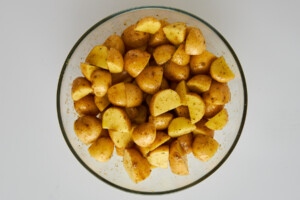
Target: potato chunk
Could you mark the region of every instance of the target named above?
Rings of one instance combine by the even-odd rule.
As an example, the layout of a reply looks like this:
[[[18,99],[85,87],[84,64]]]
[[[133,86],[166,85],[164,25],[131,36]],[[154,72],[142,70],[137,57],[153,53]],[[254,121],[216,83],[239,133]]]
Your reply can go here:
[[[194,156],[198,159],[202,161],[207,161],[213,157],[217,151],[219,146],[218,142],[212,138],[208,136],[199,134],[195,138],[192,145],[192,149]]]
[[[165,34],[167,38],[172,44],[177,45],[181,44],[184,40],[186,35],[186,25],[185,23],[177,22],[179,23],[175,23],[169,24],[164,27],[163,26],[163,31]]]
[[[153,17],[146,17],[144,18],[143,18],[138,21],[134,30],[137,31],[148,32],[146,33],[154,34],[160,29],[161,25],[160,21],[157,19]]]
[[[88,149],[90,155],[98,161],[103,162],[107,162],[112,156],[114,149],[114,145],[112,141],[109,137],[99,137]]]
[[[191,132],[196,129],[196,126],[194,124],[193,125],[189,119],[182,117],[177,117],[172,120],[168,128],[168,132],[169,136],[174,137],[179,137],[179,136],[187,134]]]
[[[217,59],[211,64],[210,73],[213,79],[214,79],[219,82],[224,83],[228,82],[233,79],[234,79],[235,75],[234,74],[229,67],[226,62],[223,56],[221,56],[221,57]]]
[[[227,123],[228,121],[228,113],[226,109],[221,110],[218,114],[217,114],[213,117],[208,120],[209,121],[205,123],[205,127],[206,126],[211,129],[214,130],[222,130]]]

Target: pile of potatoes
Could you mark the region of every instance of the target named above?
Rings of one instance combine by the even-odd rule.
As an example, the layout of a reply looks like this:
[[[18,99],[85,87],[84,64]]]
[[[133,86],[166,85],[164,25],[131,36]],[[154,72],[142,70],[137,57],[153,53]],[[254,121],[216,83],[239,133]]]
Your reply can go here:
[[[154,168],[170,168],[173,173],[179,175],[188,175],[189,171],[187,159],[187,154],[192,153],[198,160],[207,161],[217,152],[219,145],[214,138],[214,131],[223,129],[228,120],[228,114],[224,106],[232,98],[227,83],[235,77],[223,57],[218,57],[207,51],[205,39],[200,29],[195,27],[187,27],[185,23],[170,23],[151,17],[145,17],[124,30],[122,36],[114,35],[109,36],[103,44],[94,47],[80,66],[84,77],[78,77],[73,82],[71,94],[74,101],[74,107],[79,116],[74,125],[75,133],[83,143],[90,146],[88,150],[91,156],[102,163],[111,159],[115,146],[117,155],[123,156],[123,164],[131,179],[136,183],[146,179]]]

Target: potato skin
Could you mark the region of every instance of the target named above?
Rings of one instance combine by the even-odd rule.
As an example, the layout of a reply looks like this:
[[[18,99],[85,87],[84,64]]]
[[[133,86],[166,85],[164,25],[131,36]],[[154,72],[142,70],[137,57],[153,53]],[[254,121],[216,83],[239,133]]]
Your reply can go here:
[[[209,74],[211,65],[214,60],[218,58],[217,57],[208,51],[204,51],[203,53],[199,55],[195,55],[191,56],[190,65],[192,75],[193,74]]]
[[[125,52],[125,46],[123,41],[121,37],[115,34],[114,34],[110,36],[106,39],[106,40],[103,45],[109,48],[110,50],[110,48],[114,48],[118,50],[123,56]]]
[[[192,28],[189,30],[189,34],[187,35],[185,48],[185,52],[190,55],[199,55],[204,52],[206,48],[206,44],[205,39],[200,29],[198,28]]]
[[[210,76],[206,75],[194,75],[187,83],[187,85],[190,91],[194,92],[199,94],[205,92],[209,90],[212,80]]]
[[[149,33],[147,33],[133,30],[136,28],[136,25],[132,25],[128,27],[127,27],[122,34],[122,36],[121,36],[124,42],[125,46],[127,50],[134,49],[147,45],[148,41],[150,36]]]
[[[214,136],[214,130],[212,130],[205,126],[205,125],[208,121],[208,120],[204,118],[202,119],[198,122],[194,125],[196,125],[196,129],[193,131],[194,135],[201,134],[206,135],[213,138]]]
[[[114,145],[112,141],[109,137],[100,137],[90,146],[88,150],[91,156],[97,160],[98,161],[103,162],[107,162],[112,156],[114,149]]]
[[[192,145],[193,137],[192,133],[188,133],[188,134],[183,135],[177,138],[178,141],[185,153],[188,154],[192,152]]]
[[[121,83],[116,84],[112,86],[108,89],[107,94],[109,102],[110,102],[114,105],[123,107],[127,106],[127,99],[126,94],[125,83],[121,82]]]
[[[190,70],[189,66],[187,65],[185,65],[181,66],[171,61],[170,61],[166,63],[164,69],[164,74],[165,78],[171,81],[174,81],[178,82],[183,80],[187,80],[189,78]]]
[[[99,137],[102,130],[101,121],[97,118],[94,116],[81,116],[83,117],[79,117],[74,123],[74,130],[77,136],[83,143],[87,145],[92,143],[93,142]]]
[[[144,123],[139,125],[134,129],[134,130],[132,134],[132,138],[134,142],[138,145],[142,147],[146,147],[150,145],[154,142],[156,135],[156,131],[155,127],[153,123]]]
[[[159,91],[159,90],[161,86],[163,75],[163,68],[160,66],[148,66],[150,67],[146,67],[136,78],[136,81],[139,87],[145,92],[149,94],[153,94]]]
[[[218,142],[212,138],[208,136],[199,134],[195,138],[192,145],[192,149],[194,156],[198,159],[202,161],[207,161],[213,157],[217,151],[219,146]]]
[[[76,101],[77,101],[82,98],[93,92],[93,90],[89,81],[83,77],[78,77],[73,81],[72,85],[71,94],[73,100]]]
[[[172,56],[176,50],[176,48],[172,45],[168,44],[164,44],[166,45],[163,45],[156,47],[153,53],[153,56],[155,60],[158,65],[161,65],[165,63],[171,59],[172,57]]]
[[[204,117],[208,118],[212,118],[214,116],[224,108],[224,105],[218,105],[210,104],[206,102],[206,105]]]
[[[94,116],[98,114],[99,112],[99,110],[94,101],[94,96],[92,95],[88,95],[84,97],[77,101],[74,101],[74,107],[76,111],[80,116],[87,115],[94,115]]]
[[[108,72],[108,71],[100,69],[94,71],[91,76],[92,85],[92,89],[93,89],[95,95],[101,97],[105,96],[109,87],[110,87],[112,82],[111,73]]]
[[[129,51],[125,54],[124,61],[124,67],[127,72],[133,77],[135,78],[136,77],[142,72],[148,63],[151,56],[150,54],[145,51],[143,51],[138,49],[134,49]]]
[[[91,76],[94,71],[100,68],[92,65],[90,65],[86,63],[81,63],[80,66],[82,74],[84,75],[87,80],[91,81]]]
[[[178,140],[176,140],[171,143],[169,151],[169,162],[171,170],[174,174],[181,175],[188,175],[189,173],[187,158],[187,157]]]
[[[101,112],[103,112],[110,104],[110,102],[107,95],[106,95],[102,97],[100,97],[94,96],[94,102],[97,107],[100,111]]]
[[[131,83],[125,83],[126,103],[127,101],[126,107],[135,107],[141,105],[141,104],[143,100],[143,94],[141,89],[137,86]]]
[[[178,117],[184,117],[189,119],[190,118],[189,111],[187,106],[182,105],[180,106],[176,108],[175,107],[175,111]]]
[[[123,71],[119,73],[115,73],[111,74],[112,78],[112,85],[114,85],[121,82],[130,82],[132,81],[132,77],[128,74],[128,72],[123,69]]]
[[[186,54],[185,49],[185,44],[181,44],[176,50],[173,55],[171,61],[177,64],[178,65],[187,65],[190,61],[190,55]]]
[[[148,44],[150,47],[154,47],[165,44],[168,44],[169,42],[165,35],[163,31],[163,27],[167,25],[169,23],[163,20],[160,20],[161,24],[161,28],[154,34],[151,34],[149,40]]]
[[[223,105],[229,102],[231,98],[231,95],[230,90],[227,84],[225,83],[220,83],[216,81],[212,81],[210,89],[207,92],[203,93],[203,97],[204,101],[210,104],[221,105]]]
[[[153,116],[149,116],[149,122],[152,122],[154,125],[157,131],[158,130],[162,130],[167,129],[170,123],[173,118],[173,114],[169,112],[165,113],[155,117]]]

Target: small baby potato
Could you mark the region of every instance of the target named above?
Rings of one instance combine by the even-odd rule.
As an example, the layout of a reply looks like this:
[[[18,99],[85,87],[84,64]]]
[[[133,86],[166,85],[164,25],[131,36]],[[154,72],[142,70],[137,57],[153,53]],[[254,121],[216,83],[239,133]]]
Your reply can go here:
[[[205,51],[206,47],[205,39],[200,29],[198,28],[191,28],[189,31],[189,32],[186,39],[185,50],[186,54],[191,55],[199,55]]]
[[[214,139],[210,137],[205,135],[200,134],[195,137],[195,138],[192,145],[192,149],[194,156],[198,159],[202,161],[207,161],[213,157],[217,151],[219,146],[218,142]]]
[[[183,105],[187,105],[186,99],[186,95],[189,91],[189,90],[185,81],[183,80],[181,81],[177,84],[176,89],[175,89],[179,96],[180,96],[182,106]]]
[[[212,80],[210,76],[206,75],[196,75],[190,79],[187,83],[187,85],[190,90],[191,91],[199,94],[205,92],[209,90]]]
[[[190,71],[190,67],[188,65],[184,65],[182,66],[175,63],[171,61],[170,61],[166,63],[164,69],[164,74],[165,78],[171,81],[175,81],[178,82],[182,80],[187,80],[189,77]]]
[[[149,94],[153,94],[160,90],[163,76],[163,68],[160,66],[148,66],[135,78],[137,79],[135,79],[139,87],[145,92]]]
[[[224,83],[228,82],[233,79],[234,79],[235,75],[234,74],[229,67],[226,62],[223,56],[221,56],[221,57],[217,59],[211,64],[210,73],[213,79],[219,82]]]
[[[206,105],[204,117],[209,118],[211,118],[221,111],[224,107],[224,105],[218,105],[210,104],[206,102]]]
[[[192,151],[192,147],[193,137],[192,133],[188,133],[188,134],[183,135],[179,137],[177,138],[179,139],[177,139],[182,148],[185,152],[187,154],[191,153]]]
[[[187,65],[190,61],[190,55],[186,54],[185,49],[185,44],[181,44],[174,53],[172,57],[171,61],[177,64],[182,66],[183,65]]]
[[[107,66],[111,74],[112,73],[119,73],[123,71],[124,63],[122,54],[116,49],[114,48],[110,48],[108,51],[107,62]]]
[[[84,63],[81,63],[80,66],[82,74],[84,75],[87,80],[91,81],[91,76],[94,71],[100,68],[98,67]]]
[[[136,77],[142,72],[148,63],[151,56],[150,54],[145,51],[143,51],[136,49],[134,49],[129,51],[125,54],[124,61],[124,65],[125,69],[131,76],[135,78]]]
[[[174,137],[179,137],[179,136],[187,134],[191,132],[196,129],[196,126],[194,124],[193,125],[189,119],[182,117],[177,117],[172,120],[168,128],[168,132],[169,136]]]
[[[109,137],[99,137],[88,149],[90,155],[98,161],[103,162],[107,162],[112,156],[114,149],[114,145],[112,141]]]
[[[143,95],[142,91],[139,87],[134,84],[130,83],[125,83],[124,86],[125,84],[126,101],[127,102],[126,107],[135,107],[141,105],[141,104],[143,100]]]
[[[182,148],[178,140],[176,140],[171,143],[169,151],[169,160],[170,166],[172,173],[179,175],[189,175],[188,163],[187,156],[185,152]]]
[[[109,87],[111,86],[112,80],[111,74],[107,71],[105,70],[99,69],[95,71],[94,71],[91,76],[92,85],[92,89],[93,89],[95,95],[101,97],[105,96]]]
[[[147,119],[148,109],[147,110],[146,106],[142,105],[137,107],[138,111],[138,115],[133,119],[132,120],[133,123],[140,124],[145,123]]]
[[[176,49],[173,45],[167,44],[166,44],[156,47],[153,53],[153,56],[155,60],[158,65],[161,65],[165,63],[171,59],[172,57],[172,56],[176,50]]]
[[[152,122],[155,126],[156,130],[162,130],[167,129],[170,123],[173,118],[173,114],[169,112],[162,114],[155,117],[153,116],[149,116],[149,122]]]
[[[94,96],[94,100],[95,104],[102,113],[108,105],[109,107],[110,103],[110,102],[108,98],[107,93],[106,95],[102,97]]]
[[[86,58],[85,62],[92,65],[105,69],[108,69],[107,64],[108,48],[105,46],[101,45],[97,45],[92,49]]]
[[[93,92],[93,90],[89,81],[83,77],[77,77],[73,82],[71,92],[72,99],[75,101],[77,101],[82,98]]]
[[[202,54],[198,55],[191,56],[190,65],[192,75],[193,74],[209,74],[210,68],[212,63],[217,57],[208,51],[204,51]]]
[[[165,21],[164,20],[160,20],[161,26],[159,30],[154,34],[150,35],[150,36],[148,44],[150,47],[154,47],[165,44],[168,44],[169,42],[165,35],[163,31],[163,27],[167,25],[168,23]],[[148,52],[150,52],[149,50]]]
[[[108,129],[123,132],[129,132],[131,129],[131,122],[128,117],[126,113],[123,109],[116,107],[111,107],[104,111],[102,119],[102,126],[104,129]]]
[[[230,90],[227,84],[228,83],[220,83],[216,81],[213,80],[210,87],[209,91],[203,93],[203,98],[206,103],[218,105],[223,105],[229,102],[231,98],[231,95]]]
[[[205,123],[205,127],[206,126],[211,129],[214,130],[222,130],[227,123],[228,121],[228,113],[226,109],[221,110],[218,114],[217,114],[213,117],[208,120],[209,121]]]
[[[112,48],[117,49],[123,56],[125,52],[125,46],[123,41],[121,37],[117,35],[113,34],[114,35],[109,36],[106,40],[103,45],[107,47],[108,49]]]
[[[208,136],[213,138],[214,136],[214,130],[212,130],[205,126],[205,125],[208,120],[204,118],[202,119],[198,122],[194,125],[196,125],[196,129],[193,131],[194,135],[201,134]]]
[[[168,168],[169,158],[169,146],[167,145],[163,145],[150,152],[148,156],[146,157],[149,163],[154,166],[166,169]]]
[[[186,94],[187,105],[189,110],[190,118],[192,123],[194,124],[202,119],[204,115],[205,111],[205,103],[202,98],[198,95],[194,93],[190,93]]]
[[[127,27],[122,34],[122,36],[121,36],[124,42],[125,46],[127,50],[134,49],[147,45],[147,43],[149,39],[149,33],[147,33],[133,30],[136,28],[136,25],[132,25],[128,27]]]
[[[124,132],[112,130],[108,130],[109,135],[113,142],[116,147],[121,148],[127,148],[132,140],[132,133],[135,127],[133,125],[131,129],[129,132]]]
[[[123,82],[116,84],[112,86],[108,89],[107,94],[109,102],[110,102],[114,105],[123,107],[127,106],[127,98],[126,94],[125,83]]]
[[[164,27],[163,26],[163,31],[165,34],[167,38],[172,44],[177,45],[181,44],[185,39],[186,33],[186,25],[185,23],[177,22],[179,23],[175,23],[169,24]]]
[[[183,105],[181,106],[180,106],[176,108],[175,107],[175,111],[178,117],[184,117],[189,119],[190,118],[189,111],[188,107]]]
[[[162,90],[169,89],[169,85],[168,81],[164,78],[162,78],[161,87],[160,85],[160,90]]]
[[[119,73],[115,73],[111,74],[112,78],[112,85],[114,85],[121,82],[130,82],[132,81],[132,77],[128,74],[128,72],[123,69],[123,71]]]
[[[74,123],[74,130],[77,136],[84,144],[88,145],[95,141],[100,135],[102,129],[101,122],[99,119],[94,116],[81,116],[83,117],[79,117]]]
[[[87,115],[94,115],[94,116],[98,114],[99,112],[99,110],[96,105],[94,101],[94,96],[92,95],[88,95],[84,97],[77,101],[74,101],[74,107],[76,111],[80,116]]]
[[[132,137],[133,141],[138,145],[142,147],[147,147],[153,143],[155,139],[156,135],[156,131],[155,127],[153,123],[144,123],[139,125],[133,130]]]
[[[140,31],[152,34],[154,34],[160,29],[161,25],[160,21],[157,19],[153,17],[144,17],[138,21],[134,30],[136,31]]]

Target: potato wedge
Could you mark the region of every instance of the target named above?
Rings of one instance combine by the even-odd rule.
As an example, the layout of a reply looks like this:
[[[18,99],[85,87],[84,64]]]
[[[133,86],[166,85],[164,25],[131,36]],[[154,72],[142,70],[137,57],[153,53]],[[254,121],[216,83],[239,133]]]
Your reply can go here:
[[[164,74],[165,78],[171,81],[180,82],[178,81],[187,80],[189,77],[190,71],[190,67],[187,65],[180,66],[175,63],[171,61],[170,61],[166,63],[164,69]]]
[[[74,107],[76,111],[80,116],[87,115],[94,115],[94,116],[98,114],[99,112],[99,110],[96,105],[94,101],[94,96],[92,95],[88,95],[84,97],[77,101],[74,101]]]
[[[176,89],[175,89],[179,96],[180,96],[182,106],[183,105],[187,105],[186,98],[186,94],[189,93],[189,90],[185,81],[183,80],[181,81],[177,84]]]
[[[217,57],[208,51],[204,51],[202,54],[198,55],[191,56],[190,63],[191,73],[194,74],[209,74],[211,65],[212,63]]]
[[[148,66],[135,78],[137,79],[135,79],[139,87],[145,92],[149,94],[153,94],[157,92],[160,89],[162,81],[163,75],[163,68],[160,66]]]
[[[169,85],[168,81],[164,78],[162,78],[161,87],[160,85],[160,90],[162,90],[169,89]]]
[[[153,116],[149,116],[149,122],[153,123],[157,131],[158,130],[162,130],[167,129],[170,123],[173,118],[173,114],[169,112],[162,114],[155,117]]]
[[[128,74],[128,72],[123,69],[123,71],[119,73],[115,73],[111,74],[112,78],[112,85],[122,82],[131,82],[133,78]]]
[[[110,102],[114,105],[123,107],[127,106],[127,98],[126,94],[125,83],[123,82],[116,84],[112,86],[108,89],[107,94],[109,102]]]
[[[185,153],[180,144],[179,141],[176,140],[172,142],[169,151],[169,160],[170,166],[172,173],[179,175],[189,175],[189,173],[187,157],[186,153]]]
[[[149,163],[154,166],[161,168],[167,169],[168,168],[169,158],[169,146],[167,145],[163,145],[150,152],[148,156],[146,157]]]
[[[177,115],[177,117],[184,117],[189,119],[190,118],[189,111],[187,106],[181,105],[183,106],[180,106],[176,108],[175,107],[175,111]]]
[[[143,100],[143,95],[142,91],[139,87],[134,84],[130,83],[125,83],[124,86],[125,84],[126,101],[127,102],[126,107],[135,107],[141,105],[141,104]]]
[[[186,39],[185,50],[186,54],[191,55],[199,55],[205,51],[206,49],[206,44],[205,39],[200,29],[198,28],[191,28],[189,31],[189,32]]]
[[[175,23],[169,24],[164,27],[163,26],[163,31],[165,34],[167,38],[172,44],[177,45],[181,44],[185,39],[186,35],[186,25],[185,23],[177,22],[179,23]]]
[[[192,147],[193,137],[192,133],[189,133],[178,137],[177,139],[182,148],[186,154],[188,154],[192,152]]]
[[[187,104],[189,111],[191,122],[194,124],[202,119],[204,115],[205,111],[205,103],[202,98],[198,95],[194,93],[188,93],[186,96]]]
[[[196,128],[197,127],[193,124],[191,122],[189,119],[182,117],[177,117],[172,120],[168,128],[168,135],[172,137],[179,137],[179,136],[187,134],[195,130]]]
[[[204,118],[202,119],[198,122],[194,125],[196,125],[196,129],[193,131],[194,135],[201,134],[208,136],[213,138],[214,136],[214,130],[212,130],[207,127],[206,128],[206,124],[205,126],[206,122],[208,122],[208,120]]]
[[[124,132],[129,132],[131,129],[131,123],[126,113],[123,109],[116,107],[109,107],[103,114],[102,122],[102,126],[105,130],[106,129],[114,130]]]
[[[156,131],[155,127],[153,123],[142,123],[144,124],[137,125],[137,127],[133,130],[132,137],[133,141],[138,145],[142,147],[147,147],[153,143],[155,139],[156,135]]]
[[[136,25],[132,25],[128,27],[127,27],[122,34],[122,36],[121,36],[124,42],[125,46],[127,50],[139,48],[143,46],[147,45],[148,41],[150,36],[149,33],[147,33],[133,30],[135,29]]]
[[[235,75],[234,74],[229,67],[226,62],[223,56],[221,56],[212,62],[210,70],[210,73],[213,79],[219,82],[224,83],[228,82],[233,79],[234,79]]]
[[[113,34],[114,35],[109,36],[105,41],[103,45],[107,47],[108,49],[113,48],[117,50],[123,55],[124,55],[125,51],[125,47],[124,43],[122,39],[119,35]]]
[[[91,65],[93,65],[104,69],[108,69],[107,64],[108,48],[105,46],[101,45],[97,45],[92,49],[86,58],[85,62]]]
[[[98,161],[103,162],[107,162],[112,156],[114,149],[114,145],[112,141],[109,137],[99,137],[88,149],[90,155]]]
[[[107,66],[110,73],[119,73],[123,71],[124,63],[122,54],[116,49],[114,48],[110,48],[108,51],[107,62]]]
[[[145,123],[147,119],[148,110],[147,109],[144,105],[139,106],[137,107],[138,113],[138,115],[134,118],[132,120],[133,123],[140,124]]]
[[[102,69],[97,69],[99,70],[94,71],[91,76],[91,80],[92,84],[91,86],[93,90],[95,95],[101,97],[105,96],[109,87],[111,86],[112,80],[111,74],[107,71]]]
[[[219,146],[218,142],[214,139],[208,136],[199,134],[195,138],[192,145],[192,149],[194,156],[198,159],[202,161],[207,161],[213,157],[217,151]]]
[[[77,136],[83,143],[87,145],[90,144],[96,140],[100,135],[102,129],[101,122],[99,119],[94,116],[81,116],[83,117],[79,117],[74,123],[74,130]]]
[[[213,130],[222,130],[227,123],[228,121],[228,113],[226,109],[225,108],[222,110],[217,114],[213,117],[208,120],[209,121],[205,123],[205,126]]]
[[[160,20],[161,26],[160,28],[155,34],[151,35],[150,36],[148,44],[150,47],[154,47],[165,44],[168,44],[169,42],[165,35],[163,31],[163,27],[167,25],[168,23],[165,21],[164,20]]]
[[[141,19],[137,22],[137,23],[134,30],[137,31],[145,32],[147,33],[154,34],[160,29],[161,25],[160,21],[157,19],[153,17],[145,17]]]
[[[124,132],[112,130],[108,130],[109,135],[113,142],[116,147],[121,148],[127,148],[130,143],[132,140],[132,133],[135,127],[136,126],[132,126],[131,130],[128,132]]]
[[[206,102],[206,105],[204,117],[209,118],[211,118],[221,111],[224,107],[224,105],[218,105],[210,104]]]
[[[206,75],[194,75],[187,83],[187,85],[190,91],[194,92],[199,94],[205,92],[209,90],[212,80],[210,76]]]
[[[82,98],[93,92],[93,90],[89,81],[83,77],[78,77],[73,81],[72,85],[71,94],[73,100],[76,101],[77,101]]]
[[[143,51],[136,49],[134,49],[129,51],[125,54],[124,61],[124,65],[125,69],[131,76],[135,78],[136,77],[142,72],[148,63],[151,56],[150,54],[145,51]]]
[[[84,75],[87,80],[91,81],[91,76],[94,71],[100,68],[96,66],[95,66],[85,63],[81,63],[80,66],[82,74]]]
[[[110,102],[108,98],[107,93],[106,95],[102,97],[94,96],[94,100],[95,104],[100,111],[103,112],[110,104]]]
[[[177,64],[178,65],[187,65],[190,61],[190,55],[186,54],[185,49],[185,44],[181,44],[176,50],[173,55],[171,61]]]
[[[223,105],[229,102],[231,98],[231,95],[230,90],[227,84],[228,83],[220,83],[216,81],[213,80],[210,87],[209,91],[205,92],[204,92],[202,96],[204,101],[209,104],[222,105]]]
[[[167,44],[166,44],[156,47],[153,53],[153,56],[155,60],[158,65],[162,65],[171,59],[173,55],[176,50],[176,49],[173,45]]]
[[[142,155],[146,157],[150,151],[152,151],[160,146],[170,140],[171,137],[167,134],[166,133],[161,131],[157,131],[156,133],[156,137],[154,141],[150,146],[146,147],[138,147],[138,148],[142,154]]]

